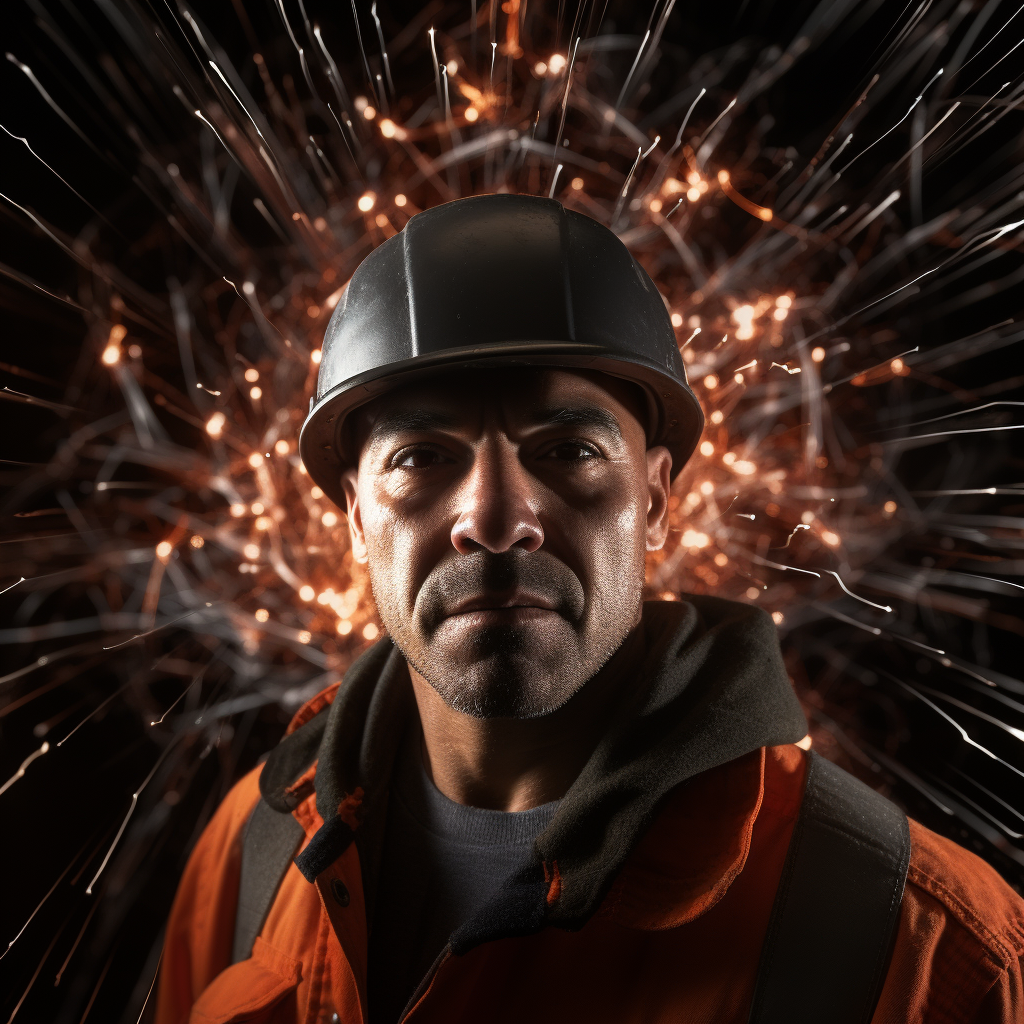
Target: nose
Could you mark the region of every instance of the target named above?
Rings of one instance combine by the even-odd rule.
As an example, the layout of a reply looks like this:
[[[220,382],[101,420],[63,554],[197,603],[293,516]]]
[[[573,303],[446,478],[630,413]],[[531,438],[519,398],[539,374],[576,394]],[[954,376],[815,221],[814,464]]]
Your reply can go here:
[[[518,546],[530,552],[537,550],[544,542],[544,531],[537,513],[537,499],[534,482],[523,466],[514,447],[506,441],[495,439],[479,449],[456,497],[458,515],[451,532],[452,543],[459,552],[465,554],[482,548],[497,554]]]

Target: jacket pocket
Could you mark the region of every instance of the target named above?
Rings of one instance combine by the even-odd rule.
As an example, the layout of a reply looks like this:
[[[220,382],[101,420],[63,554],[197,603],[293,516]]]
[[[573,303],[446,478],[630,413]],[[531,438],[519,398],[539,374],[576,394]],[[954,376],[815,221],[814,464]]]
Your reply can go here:
[[[202,993],[191,1010],[188,1024],[268,1024],[272,1021],[291,1022],[298,1018],[295,1009],[278,1017],[274,1012],[297,987],[302,975],[301,963],[286,956],[269,945],[261,938],[257,936],[251,958],[232,965],[218,975]]]

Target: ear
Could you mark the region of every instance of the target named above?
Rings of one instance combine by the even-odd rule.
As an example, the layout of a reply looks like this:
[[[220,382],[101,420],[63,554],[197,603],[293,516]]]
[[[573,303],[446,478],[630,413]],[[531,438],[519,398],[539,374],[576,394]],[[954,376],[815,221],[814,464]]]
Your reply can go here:
[[[368,553],[362,524],[357,485],[358,469],[354,468],[345,471],[341,479],[342,486],[345,492],[347,517],[351,548],[355,561],[360,564],[365,564],[368,560]]]
[[[669,528],[669,501],[671,486],[670,479],[672,460],[669,450],[663,446],[656,446],[647,450],[648,502],[646,549],[650,551],[661,549],[666,541]]]

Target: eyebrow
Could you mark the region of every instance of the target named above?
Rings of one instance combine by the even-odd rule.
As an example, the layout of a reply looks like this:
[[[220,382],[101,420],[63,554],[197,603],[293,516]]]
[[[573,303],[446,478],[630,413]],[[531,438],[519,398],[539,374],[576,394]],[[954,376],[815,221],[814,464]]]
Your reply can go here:
[[[588,406],[584,407],[559,407],[539,410],[529,418],[534,426],[558,426],[576,428],[595,428],[606,432],[621,440],[622,436],[621,425],[612,413],[597,407]],[[384,414],[374,422],[369,431],[369,437],[376,439],[400,433],[415,432],[456,428],[459,422],[456,418],[439,412],[423,410],[396,410]]]
[[[375,438],[406,432],[427,431],[437,429],[454,428],[457,424],[456,419],[442,413],[423,410],[397,410],[382,414],[370,427],[369,436]]]
[[[547,425],[586,428],[591,427],[605,431],[622,440],[622,429],[616,417],[606,410],[592,406],[584,407],[563,407],[540,410],[532,419],[536,425]]]

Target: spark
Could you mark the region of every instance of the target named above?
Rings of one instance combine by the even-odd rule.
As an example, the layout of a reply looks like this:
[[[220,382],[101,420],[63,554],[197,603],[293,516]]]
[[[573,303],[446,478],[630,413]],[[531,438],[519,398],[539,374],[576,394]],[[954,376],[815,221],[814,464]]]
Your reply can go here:
[[[209,127],[228,154],[235,160],[235,155],[212,123],[207,119],[199,109],[195,109],[193,112],[196,117]]]
[[[775,562],[758,556],[754,556],[754,561],[758,564],[784,571],[792,571],[820,578],[820,573],[812,570],[803,569],[795,566],[790,566]]]
[[[77,937],[55,977],[54,986],[59,986],[61,980],[90,923],[95,913],[98,909],[100,905],[100,901],[96,901],[89,910]]]
[[[869,368],[849,375],[839,380],[823,385],[823,391],[827,393],[839,385],[853,381],[857,382],[860,377],[867,381],[873,372],[883,367],[890,369],[896,360],[902,360],[921,349],[916,345],[913,349],[907,350],[876,364]]]
[[[15,583],[11,584],[2,590],[0,590],[0,595],[4,594],[18,586],[21,582],[22,583],[26,581],[26,577],[20,577]],[[0,679],[0,683],[4,681],[3,679]]]
[[[350,0],[352,12],[360,54],[361,54],[364,72],[372,95],[374,80],[370,68],[363,40],[359,18],[356,7],[355,0]],[[283,0],[278,0],[279,5]]]
[[[707,92],[706,88],[702,87],[697,95],[690,105],[677,133],[672,147],[666,156],[671,156],[681,143],[683,133],[698,102]]]
[[[24,776],[29,765],[38,758],[46,754],[50,749],[50,744],[44,741],[40,747],[23,760],[21,764],[14,774],[0,787],[0,796],[17,781]]]
[[[867,214],[852,228],[845,233],[845,239],[848,241],[853,238],[861,231],[869,225],[888,208],[899,199],[902,193],[897,189],[890,193],[888,197],[881,202]]]
[[[568,106],[568,99],[572,83],[577,51],[580,40],[578,36],[573,46],[566,76],[566,82],[561,102],[561,110],[559,126],[554,145],[554,154],[558,153],[560,149],[564,130]]]
[[[777,367],[783,369],[788,374],[792,375],[801,373],[801,368],[799,367],[791,368],[788,364],[783,364],[772,361],[770,368],[774,368]]]
[[[38,976],[42,969],[43,965],[48,958],[63,931],[63,926],[56,931],[51,940],[31,977],[21,997],[14,1007],[8,1020],[7,1024],[12,1024],[17,1014],[35,983]],[[65,926],[70,917],[70,915],[65,921]]]
[[[916,497],[935,497],[981,495],[995,495],[999,494],[1012,495],[1024,494],[1024,488],[1006,487],[988,487],[986,488],[930,490],[916,491],[909,492]]]
[[[384,39],[381,23],[377,13],[377,2],[374,0],[371,6],[371,15],[374,21],[378,37],[384,67],[390,92],[394,97],[395,93],[395,88],[391,72],[390,63]]]
[[[699,152],[703,143],[718,124],[733,108],[737,102],[737,98],[734,97],[725,108],[709,126],[697,141],[693,148],[695,151]]]
[[[1024,429],[1024,424],[1010,425],[952,430],[920,435],[910,435],[881,441],[882,444],[897,444],[910,443],[921,440],[943,438],[960,435],[997,432]]]
[[[87,895],[91,895],[95,884],[107,865],[136,808],[139,797],[153,777],[159,767],[176,744],[173,740],[165,748],[157,759],[153,767],[140,785],[132,795],[130,807],[100,865],[85,891]]]
[[[927,705],[951,725],[960,735],[963,741],[971,747],[979,751],[998,763],[1008,768],[1017,775],[1024,777],[1024,772],[1008,762],[999,757],[993,752],[973,739],[963,727],[953,718],[916,688],[886,673],[886,675],[904,689]]]
[[[155,726],[163,723],[167,716],[184,698],[202,679],[209,666],[207,664],[200,672],[196,674],[189,684],[164,712],[156,719],[150,721],[150,726]]]
[[[1000,719],[986,713],[956,698],[919,683],[918,689],[959,708],[1003,730],[1020,742],[1024,742],[1024,730],[1010,725]]]
[[[247,116],[257,134],[269,148],[269,144],[260,130],[255,120],[250,113],[216,63],[212,60],[207,62],[231,93],[239,107]]]
[[[835,571],[824,569],[822,571],[834,577],[844,592],[849,596],[865,604],[882,611],[889,613],[893,611],[892,607],[878,604],[860,596],[850,591],[839,575]]]
[[[20,70],[29,80],[43,99],[50,107],[92,151],[102,158],[102,155],[93,142],[63,110],[54,100],[35,75],[31,68],[20,61],[10,52],[5,52],[6,59]]]
[[[807,524],[800,523],[802,524],[797,524],[788,536],[785,543],[778,548],[773,550],[782,550],[788,548],[794,536],[801,530],[810,530],[810,526]]]
[[[156,983],[159,976],[163,950],[161,950],[154,976],[142,1006],[137,1020],[137,1024],[141,1024],[144,1015],[150,998],[155,988]]]
[[[893,171],[897,168],[925,143],[930,136],[962,105],[958,101],[953,103],[942,117],[937,121],[935,125],[918,140],[893,166]]]
[[[920,94],[916,97],[903,117],[877,139],[849,161],[837,174],[844,174],[859,159],[895,131],[910,115],[921,101],[925,93],[932,83],[945,72],[941,67],[928,82]]]
[[[648,29],[642,40],[635,59],[628,73],[615,103],[614,108],[617,112],[621,106],[632,79],[651,34],[650,28]]]
[[[34,150],[27,138],[15,135],[0,123],[0,129],[13,139],[22,143],[32,155],[37,160],[61,181],[68,189],[103,221],[120,235],[120,231],[87,199],[79,192],[53,167]]]
[[[31,913],[17,933],[0,956],[1,961],[24,933],[32,921],[71,869],[92,838],[91,836],[72,858],[67,866],[54,882],[50,888]]]
[[[428,31],[428,34],[433,61],[437,97],[437,101],[439,112],[444,110],[440,73],[440,64],[437,52],[435,38],[435,30],[432,26]],[[492,81],[493,79],[493,57],[492,59]],[[353,0],[353,11],[355,10]]]
[[[907,643],[936,655],[946,655],[945,651],[923,643],[914,639],[897,634],[893,634],[894,638],[902,642]]]
[[[915,427],[955,417],[969,415],[996,407],[1024,407],[1024,402],[1020,401],[1001,400],[987,403],[967,409],[913,422],[906,425],[908,428]]]
[[[564,164],[558,163],[554,176],[552,180],[548,195],[548,198],[553,198],[555,193],[559,175],[563,169]]]
[[[992,71],[1024,43],[1024,39],[1022,39],[1013,45],[1007,53],[992,65],[972,82],[968,89],[972,88],[988,74]]]
[[[162,624],[144,632],[136,634],[123,641],[113,645],[103,647],[102,650],[111,650],[119,648],[131,643],[136,640],[155,634],[193,615],[200,613],[213,606],[211,602],[207,602],[203,609],[192,609]]]
[[[1007,20],[975,53],[975,54],[962,64],[959,71],[961,71],[976,59],[1002,32],[1005,29],[1021,10],[1024,10],[1024,4],[1016,9]]]

